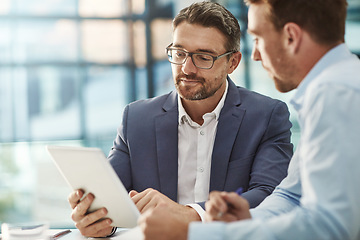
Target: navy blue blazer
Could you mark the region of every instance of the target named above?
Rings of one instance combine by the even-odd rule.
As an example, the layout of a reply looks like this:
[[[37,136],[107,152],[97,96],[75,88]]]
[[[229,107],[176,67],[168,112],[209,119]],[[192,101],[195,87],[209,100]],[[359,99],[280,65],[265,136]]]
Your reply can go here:
[[[291,134],[288,108],[285,103],[270,98],[237,86],[228,78],[229,87],[223,108],[220,114],[212,155],[210,182],[210,191],[234,191],[241,186],[244,190],[243,197],[249,201],[251,207],[257,206],[265,197],[269,195],[286,175],[289,162],[293,153],[293,147],[290,141]],[[178,166],[178,111],[177,92],[173,91],[168,94],[145,100],[141,100],[131,103],[125,107],[122,123],[118,129],[117,136],[108,157],[111,164],[127,190],[143,191],[148,188],[156,189],[173,200],[177,202]],[[204,201],[200,204],[204,209]]]

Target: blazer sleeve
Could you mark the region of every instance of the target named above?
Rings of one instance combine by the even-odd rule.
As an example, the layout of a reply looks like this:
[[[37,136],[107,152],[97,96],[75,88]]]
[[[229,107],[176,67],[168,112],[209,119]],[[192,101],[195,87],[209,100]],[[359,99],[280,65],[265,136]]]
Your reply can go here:
[[[243,193],[243,197],[248,200],[251,208],[255,207],[263,201],[275,188],[287,174],[288,166],[293,153],[293,146],[290,141],[291,135],[290,129],[292,125],[289,120],[289,112],[285,103],[278,101],[274,108],[268,121],[268,125],[259,145],[252,166],[250,177],[249,188],[247,192]]]
[[[132,189],[132,182],[131,171],[130,158],[129,149],[127,143],[127,127],[128,117],[129,105],[124,108],[123,117],[122,122],[117,131],[117,135],[113,143],[113,146],[109,154],[108,159],[110,163],[122,182],[125,188],[129,191]]]

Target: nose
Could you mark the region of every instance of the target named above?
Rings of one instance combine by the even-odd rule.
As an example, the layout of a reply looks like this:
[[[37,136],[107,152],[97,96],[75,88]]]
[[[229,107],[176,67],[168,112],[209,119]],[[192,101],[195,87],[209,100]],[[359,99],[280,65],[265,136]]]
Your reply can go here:
[[[197,69],[197,68],[194,64],[192,59],[189,55],[182,65],[182,69],[183,73],[187,74],[185,75],[190,75],[192,73],[196,73]]]
[[[256,46],[253,46],[252,52],[251,56],[252,60],[257,61],[261,61],[261,57],[260,53],[257,48]]]

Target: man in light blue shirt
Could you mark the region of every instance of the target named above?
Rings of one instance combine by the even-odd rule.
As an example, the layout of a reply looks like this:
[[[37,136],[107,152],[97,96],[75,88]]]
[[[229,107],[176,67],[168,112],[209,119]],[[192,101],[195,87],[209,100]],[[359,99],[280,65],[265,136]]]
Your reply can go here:
[[[193,223],[188,226],[178,218],[169,218],[167,212],[172,210],[160,206],[146,213],[139,222],[146,239],[259,239],[360,239],[360,126],[360,61],[356,56],[351,54],[344,42],[346,10],[346,0],[248,0],[249,9],[248,16],[248,31],[254,38],[252,57],[255,61],[262,61],[263,66],[274,80],[277,89],[282,92],[298,89],[291,102],[298,113],[301,130],[301,138],[288,170],[288,175],[275,190],[262,204],[250,212],[247,201],[234,193],[212,192],[206,206],[206,218],[210,221],[219,221],[204,224]],[[155,226],[161,225],[160,229]]]

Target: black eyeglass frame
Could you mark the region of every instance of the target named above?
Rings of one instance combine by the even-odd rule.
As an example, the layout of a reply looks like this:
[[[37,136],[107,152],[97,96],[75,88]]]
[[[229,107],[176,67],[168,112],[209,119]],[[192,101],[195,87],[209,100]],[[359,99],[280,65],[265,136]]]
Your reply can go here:
[[[217,60],[223,57],[237,52],[236,50],[229,51],[223,54],[217,56],[213,56],[209,54],[205,53],[197,53],[189,52],[185,50],[177,48],[172,48],[170,47],[174,44],[172,43],[166,47],[167,57],[168,55],[168,61],[173,64],[180,65],[184,64],[189,56],[190,56],[193,63],[197,68],[202,69],[211,69],[213,66],[216,60]],[[193,58],[193,55],[205,55],[211,57],[213,60],[211,66],[207,68],[203,67],[198,67],[195,62]],[[178,50],[184,52],[186,55],[182,63],[178,63],[172,62],[170,59],[170,55],[167,53],[171,50]]]

